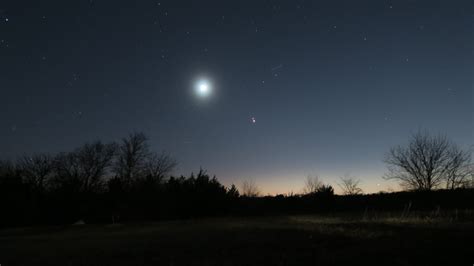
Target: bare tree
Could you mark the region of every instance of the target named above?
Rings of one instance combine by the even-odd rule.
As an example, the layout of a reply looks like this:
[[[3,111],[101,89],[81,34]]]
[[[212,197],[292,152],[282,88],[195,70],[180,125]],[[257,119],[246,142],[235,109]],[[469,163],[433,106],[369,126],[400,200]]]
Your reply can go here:
[[[431,190],[437,188],[445,182],[450,187],[456,187],[467,177],[462,170],[470,161],[470,154],[461,150],[444,136],[432,136],[426,131],[414,134],[412,139],[406,147],[399,146],[392,148],[386,156],[385,161],[388,165],[389,172],[384,178],[399,180],[401,186],[407,189],[420,190]]]
[[[78,187],[80,179],[81,174],[81,170],[80,165],[77,154],[74,152],[64,152],[58,154],[54,159],[54,176],[51,181],[51,186],[55,189],[69,187]]]
[[[109,144],[104,144],[99,141],[90,144],[88,143],[84,145],[76,151],[81,169],[83,191],[94,191],[100,189],[104,182],[104,178],[109,168],[112,164],[114,157],[116,153],[116,144],[113,143]]]
[[[145,163],[145,176],[150,180],[154,182],[161,182],[166,176],[172,172],[177,165],[177,161],[168,154],[164,153],[159,154],[155,153],[152,153],[147,156]]]
[[[52,175],[54,170],[54,162],[53,157],[47,154],[35,154],[31,156],[24,156],[17,160],[17,166],[25,182],[31,186],[34,191],[41,193],[47,188],[48,182]]]
[[[261,193],[260,190],[256,184],[254,179],[250,179],[248,180],[244,180],[242,184],[242,190],[241,188],[242,194],[243,196],[252,197],[256,197],[260,196]]]
[[[10,161],[4,160],[0,160],[0,178],[12,178],[17,176],[18,174],[18,168],[15,164]]]
[[[134,180],[141,178],[145,175],[145,167],[147,159],[150,155],[149,151],[148,140],[146,136],[142,133],[134,133],[123,139],[118,149],[118,153],[117,158],[114,169],[116,175],[124,184],[128,185]]]
[[[313,176],[308,175],[306,178],[303,190],[304,195],[305,194],[312,194],[318,192],[323,185],[323,183],[322,183],[317,175]]]
[[[338,185],[341,189],[343,194],[346,195],[353,195],[362,194],[363,190],[359,187],[360,181],[360,180],[355,178],[348,175],[347,175],[343,177],[340,177],[340,181]]]
[[[469,174],[467,182],[465,183],[465,187],[468,188],[474,188],[474,165],[471,165],[470,170],[470,174]]]
[[[454,189],[462,187],[466,187],[469,181],[469,177],[473,174],[473,170],[471,162],[471,153],[467,151],[461,150],[457,145],[452,145],[448,152],[449,159],[446,167],[447,167],[445,178],[446,186],[447,189]]]
[[[70,186],[75,188],[81,192],[88,192],[97,191],[103,188],[105,176],[109,168],[112,164],[114,156],[116,152],[116,144],[104,144],[99,141],[92,143],[88,143],[77,149],[73,152],[59,154],[56,158],[55,163],[56,175],[55,186]]]

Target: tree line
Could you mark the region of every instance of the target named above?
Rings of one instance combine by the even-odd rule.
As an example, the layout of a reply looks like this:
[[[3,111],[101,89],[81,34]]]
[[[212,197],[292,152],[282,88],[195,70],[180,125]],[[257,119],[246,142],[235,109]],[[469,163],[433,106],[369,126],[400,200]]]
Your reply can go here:
[[[152,152],[149,147],[147,137],[142,133],[135,133],[124,138],[118,143],[104,143],[100,141],[85,144],[75,150],[54,155],[44,154],[25,155],[14,161],[0,161],[0,205],[2,212],[1,224],[36,223],[68,223],[87,217],[102,219],[109,216],[114,221],[130,219],[156,219],[162,217],[174,217],[212,214],[222,212],[223,207],[231,199],[240,195],[235,185],[228,188],[219,183],[215,177],[211,177],[202,169],[195,175],[175,177],[169,176],[178,163],[169,154]]]
[[[351,209],[358,206],[355,202],[368,206],[366,199],[373,199],[371,205],[380,206],[380,202],[396,208],[396,199],[403,196],[365,196],[359,186],[360,180],[347,176],[341,178],[338,185],[345,196],[335,196],[333,187],[320,181],[318,177],[308,177],[302,194],[279,195],[262,197],[259,189],[252,180],[243,181],[240,192],[234,184],[227,188],[201,168],[197,173],[186,176],[172,176],[178,162],[168,154],[151,151],[147,137],[142,133],[133,133],[118,142],[106,143],[99,141],[87,143],[71,151],[57,154],[36,154],[22,156],[14,161],[0,161],[0,225],[47,224],[63,224],[83,220],[90,222],[110,222],[115,223],[133,220],[149,220],[220,215],[241,215],[286,212],[284,213]],[[435,136],[423,132],[415,134],[407,146],[396,146],[388,152],[385,160],[389,167],[389,174],[384,178],[398,180],[403,187],[411,191],[425,192],[444,187],[450,190],[465,188],[463,199],[452,200],[462,194],[441,194],[444,202],[458,203],[466,200],[465,195],[472,195],[473,173],[470,152],[461,149],[445,137]]]

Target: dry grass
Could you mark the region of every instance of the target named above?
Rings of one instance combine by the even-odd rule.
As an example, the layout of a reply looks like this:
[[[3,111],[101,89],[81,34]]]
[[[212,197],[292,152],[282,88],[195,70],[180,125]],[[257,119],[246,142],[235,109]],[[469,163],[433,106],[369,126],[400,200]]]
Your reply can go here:
[[[432,217],[425,213],[412,214],[405,217],[392,213],[365,213],[324,216],[294,216],[247,218],[222,218],[140,224],[110,225],[93,225],[56,227],[9,229],[0,231],[0,264],[5,265],[299,265],[356,264],[377,265],[382,262],[386,265],[443,265],[472,264],[471,246],[465,244],[463,240],[471,240],[474,236],[474,223],[467,219],[450,219],[451,215]],[[454,257],[446,258],[437,256],[437,254],[459,254]]]

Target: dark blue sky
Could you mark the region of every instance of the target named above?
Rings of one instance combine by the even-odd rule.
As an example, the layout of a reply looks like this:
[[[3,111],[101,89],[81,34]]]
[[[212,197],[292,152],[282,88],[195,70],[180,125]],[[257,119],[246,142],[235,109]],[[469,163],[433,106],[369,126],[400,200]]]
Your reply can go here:
[[[405,143],[413,133],[420,129],[446,134],[462,147],[473,146],[474,3],[468,0],[416,1],[166,1],[83,0],[79,1],[7,1],[0,2],[0,158],[11,158],[24,153],[66,151],[91,140],[117,140],[133,131],[143,131],[151,138],[152,149],[169,151],[180,163],[176,173],[185,174],[203,167],[227,184],[253,177],[265,192],[299,192],[306,174],[318,174],[327,182],[336,184],[338,176],[349,174],[359,177],[366,192],[394,187],[380,178],[386,170],[381,160],[391,146]],[[195,80],[206,76],[212,83],[213,93],[203,100],[193,92]]]

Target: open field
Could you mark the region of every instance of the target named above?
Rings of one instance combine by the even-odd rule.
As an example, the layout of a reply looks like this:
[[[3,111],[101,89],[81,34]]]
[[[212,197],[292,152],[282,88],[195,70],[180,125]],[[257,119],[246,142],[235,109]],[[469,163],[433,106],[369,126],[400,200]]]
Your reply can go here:
[[[4,229],[0,231],[0,262],[2,266],[17,265],[226,265],[353,265],[359,264],[370,265],[472,265],[474,261],[474,223],[466,220],[416,218],[404,219],[389,217],[370,220],[338,216],[283,216],[279,217],[221,218],[139,224],[113,225],[91,225],[56,227]]]

